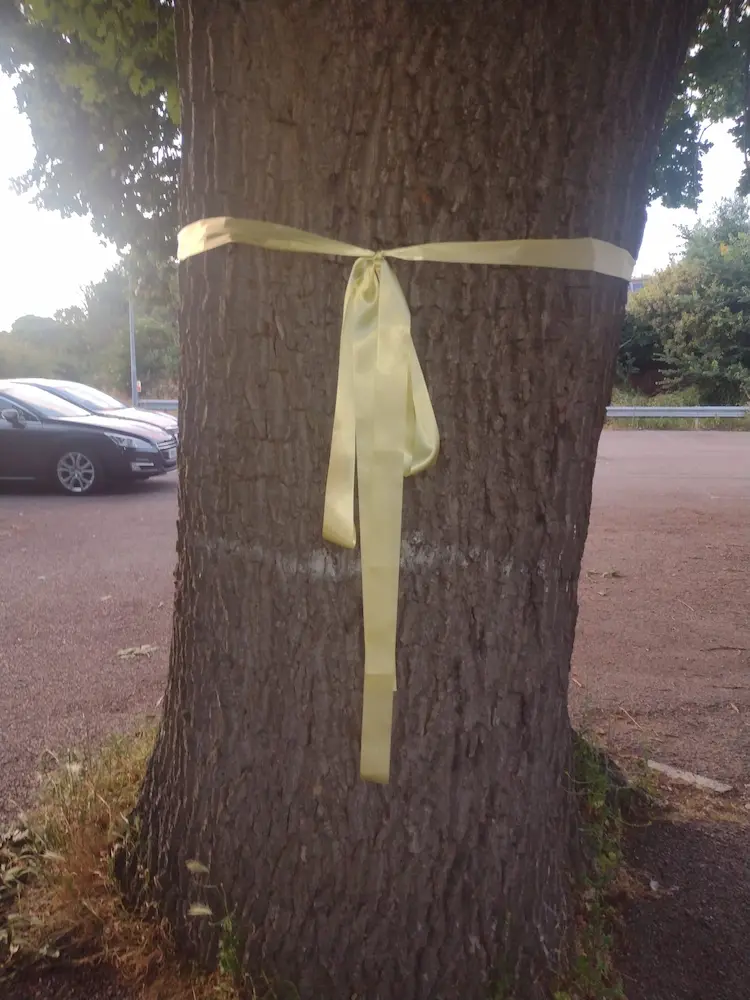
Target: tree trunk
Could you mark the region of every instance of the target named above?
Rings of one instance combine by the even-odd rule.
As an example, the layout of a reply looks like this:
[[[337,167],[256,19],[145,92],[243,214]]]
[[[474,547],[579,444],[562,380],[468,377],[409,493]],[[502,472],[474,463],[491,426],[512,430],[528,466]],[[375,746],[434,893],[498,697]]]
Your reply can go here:
[[[321,523],[347,262],[231,246],[189,260],[181,270],[182,422],[177,588],[173,643],[163,725],[140,799],[139,861],[155,879],[161,905],[184,942],[210,962],[217,942],[209,922],[186,919],[187,903],[208,899],[216,913],[231,912],[246,968],[293,982],[303,1000],[444,1000],[484,998],[494,983],[514,978],[516,998],[541,996],[544,970],[558,961],[569,918],[570,875],[575,846],[567,692],[580,562],[588,523],[592,477],[626,294],[624,281],[579,272],[394,262],[414,317],[414,337],[440,424],[443,448],[436,468],[406,483],[392,773],[389,786],[366,784],[357,777],[363,671],[358,555],[323,545]],[[220,214],[268,219],[377,249],[436,240],[595,236],[638,252],[656,140],[701,0],[252,0],[177,0],[178,53],[184,129],[182,222]],[[203,889],[184,867],[190,857],[207,864],[215,890]]]

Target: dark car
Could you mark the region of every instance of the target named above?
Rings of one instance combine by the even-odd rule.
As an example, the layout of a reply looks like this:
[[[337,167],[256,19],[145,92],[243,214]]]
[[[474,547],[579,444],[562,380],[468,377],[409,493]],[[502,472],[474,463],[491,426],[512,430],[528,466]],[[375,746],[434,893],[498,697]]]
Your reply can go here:
[[[168,472],[176,467],[177,441],[173,435],[154,425],[93,414],[36,386],[8,381],[0,381],[0,481],[35,481],[53,483],[68,494],[88,495],[110,481],[146,478]]]
[[[178,438],[178,422],[175,416],[167,413],[130,407],[113,397],[90,386],[78,382],[43,378],[22,378],[9,380],[16,383],[33,385],[49,392],[91,413],[131,420],[161,428]]]

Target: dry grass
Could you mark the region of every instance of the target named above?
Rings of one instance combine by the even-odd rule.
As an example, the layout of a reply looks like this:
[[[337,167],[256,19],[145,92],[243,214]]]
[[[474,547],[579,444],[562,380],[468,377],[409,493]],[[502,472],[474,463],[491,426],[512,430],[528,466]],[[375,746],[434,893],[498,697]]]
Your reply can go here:
[[[623,755],[618,758],[618,762],[631,782],[645,791],[653,801],[652,818],[660,815],[677,822],[703,821],[735,824],[741,826],[750,826],[750,812],[747,801],[736,791],[722,794],[695,787],[689,784],[674,780],[647,767],[645,758]]]
[[[750,812],[745,804],[733,795],[723,796],[682,785],[668,785],[661,785],[665,806],[676,813],[680,820],[704,821],[735,824],[739,826],[750,826]]]
[[[126,907],[112,875],[113,848],[128,835],[128,816],[133,806],[154,741],[154,728],[147,728],[128,736],[111,739],[100,752],[80,759],[70,759],[48,776],[38,807],[26,819],[26,828],[0,842],[0,861],[4,893],[0,898],[0,981],[21,975],[31,965],[54,963],[98,966],[112,970],[135,997],[157,1000],[227,1000],[238,995],[228,977],[220,972],[208,975],[180,966],[167,925],[148,909],[135,913]]]
[[[94,966],[111,971],[136,1000],[235,1000],[239,995],[231,973],[239,970],[230,917],[223,918],[218,970],[210,975],[180,964],[169,930],[153,911],[134,912],[125,906],[112,874],[113,849],[128,835],[130,815],[154,740],[154,728],[147,728],[109,741],[100,752],[62,762],[48,777],[38,806],[22,828],[0,839],[0,962],[0,995],[4,995],[3,982],[45,965]],[[577,744],[575,781],[588,844],[589,872],[578,894],[575,939],[570,965],[558,981],[554,1000],[620,1000],[624,994],[613,961],[619,904],[642,891],[623,865],[620,843],[623,821],[620,809],[630,801],[632,789],[647,803],[643,817],[629,816],[627,822],[649,822],[656,811],[671,811],[677,819],[713,819],[746,824],[750,815],[739,801],[668,782],[634,758],[618,761],[632,784],[623,787],[614,781],[603,755],[580,739]],[[243,995],[272,999],[276,994],[271,982],[263,981],[257,991],[247,984]]]
[[[675,418],[667,417],[645,418],[614,418],[606,420],[606,428],[616,430],[655,430],[694,431],[692,430],[750,432],[750,416],[735,418]]]

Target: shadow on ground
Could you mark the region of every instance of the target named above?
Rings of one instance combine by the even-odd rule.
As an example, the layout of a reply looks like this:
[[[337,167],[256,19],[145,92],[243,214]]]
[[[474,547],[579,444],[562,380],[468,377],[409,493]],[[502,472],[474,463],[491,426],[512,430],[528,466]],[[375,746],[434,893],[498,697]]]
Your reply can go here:
[[[135,1000],[134,995],[123,988],[111,974],[99,969],[80,968],[82,969],[66,969],[26,978],[8,987],[10,992],[2,994],[4,1000]]]
[[[685,818],[674,821],[659,819],[640,829],[632,828],[627,838],[626,855],[631,871],[642,892],[636,891],[624,910],[623,954],[619,963],[628,1000],[748,1000],[750,996],[750,824]]]
[[[750,991],[750,825],[732,821],[679,819],[658,819],[642,827],[631,827],[627,838],[626,855],[633,886],[622,912],[622,948],[618,964],[624,980],[627,1000],[749,1000]],[[104,970],[65,969],[23,979],[9,987],[2,1000],[134,1000],[130,993]]]

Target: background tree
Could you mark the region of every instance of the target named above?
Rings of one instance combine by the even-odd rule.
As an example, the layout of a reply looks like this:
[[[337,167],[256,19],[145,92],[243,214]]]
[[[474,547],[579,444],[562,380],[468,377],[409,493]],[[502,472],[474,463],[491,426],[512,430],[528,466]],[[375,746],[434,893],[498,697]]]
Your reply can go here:
[[[15,91],[19,109],[28,116],[36,151],[32,167],[15,182],[20,193],[32,192],[39,207],[56,210],[65,215],[91,215],[94,231],[122,247],[130,245],[161,260],[172,254],[176,220],[177,175],[180,155],[172,5],[153,0],[5,0],[0,5],[0,67],[17,80]]]
[[[0,333],[0,378],[13,375],[17,377],[36,376],[40,368],[51,374],[58,374],[58,365],[65,350],[70,346],[61,324],[49,317],[24,316],[15,321],[10,331]]]
[[[708,404],[743,403],[750,397],[750,209],[745,198],[733,198],[721,202],[709,220],[681,230],[684,246],[681,258],[659,273],[629,301],[621,353],[640,371],[657,369],[666,388],[696,388],[700,402]]]
[[[178,362],[178,342],[176,322],[176,273],[171,265],[153,270],[144,259],[128,258],[128,262],[109,270],[101,280],[84,288],[83,305],[59,311],[53,319],[31,316],[18,318],[8,333],[0,334],[0,378],[33,376],[71,379],[93,384],[107,391],[127,397],[130,389],[130,365],[127,267],[131,269],[137,307],[136,339],[139,377],[145,394],[157,396],[176,393]]]
[[[733,120],[731,132],[745,154],[745,166],[740,182],[740,193],[750,191],[750,66],[750,4],[745,0],[710,0],[706,4],[680,76],[679,86],[667,116],[661,138],[650,195],[651,199],[662,198],[667,207],[696,207],[701,191],[702,172],[700,157],[711,146],[703,137],[707,123]]]
[[[91,214],[95,230],[121,247],[131,244],[161,260],[173,254],[180,147],[172,0],[4,0],[0,7],[0,69],[17,77],[16,93],[20,109],[28,115],[36,148],[35,164],[17,182],[19,191],[35,193],[38,205],[64,213]],[[750,150],[750,5],[747,0],[706,0],[662,133],[649,190],[650,200],[661,198],[668,207],[696,207],[701,189],[701,154],[710,147],[703,134],[708,123],[731,119],[733,133],[742,150]],[[750,187],[750,169],[747,165],[740,184],[744,192]]]

